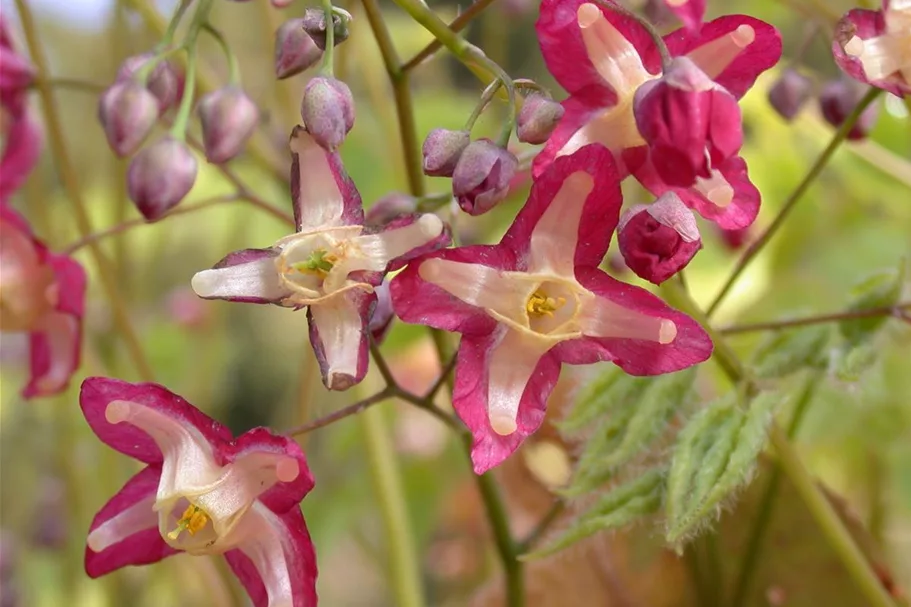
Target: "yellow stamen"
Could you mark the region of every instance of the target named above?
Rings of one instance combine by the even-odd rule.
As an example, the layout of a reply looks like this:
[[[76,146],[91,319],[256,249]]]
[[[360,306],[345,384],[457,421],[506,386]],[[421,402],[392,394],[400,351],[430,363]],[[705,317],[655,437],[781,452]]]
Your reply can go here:
[[[200,507],[190,504],[183,513],[181,518],[177,522],[177,527],[167,534],[169,539],[174,540],[178,539],[179,535],[185,530],[192,536],[205,527],[209,520],[208,516]]]
[[[553,316],[553,312],[562,307],[566,302],[564,297],[555,298],[549,297],[543,292],[536,290],[527,301],[526,310],[529,315],[536,316]]]

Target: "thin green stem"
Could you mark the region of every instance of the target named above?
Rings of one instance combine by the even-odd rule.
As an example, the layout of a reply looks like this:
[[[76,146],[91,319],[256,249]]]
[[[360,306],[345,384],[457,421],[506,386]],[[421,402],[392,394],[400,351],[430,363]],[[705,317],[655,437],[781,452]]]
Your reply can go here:
[[[488,7],[492,4],[494,0],[478,0],[471,4],[451,22],[447,26],[454,32],[459,32],[463,29],[474,19],[478,16]],[[437,39],[435,39],[426,46],[413,57],[402,65],[403,72],[409,72],[434,54],[443,47],[442,43]]]
[[[238,61],[227,40],[221,32],[208,23],[203,23],[202,29],[216,40],[226,58],[229,72],[229,84],[239,86],[241,81],[241,75]]]
[[[403,482],[396,458],[395,450],[382,411],[378,409],[367,409],[359,418],[364,437],[372,480],[385,530],[391,581],[394,597],[394,604],[400,607],[421,607],[424,603],[421,584],[420,569],[415,547],[414,535],[410,523],[412,519],[409,514],[405,497]]]
[[[168,47],[172,42],[178,27],[186,11],[193,2],[195,0],[180,0],[172,16],[167,29],[162,37],[159,47]]]
[[[192,109],[195,93],[198,57],[197,48],[197,41],[199,33],[206,23],[213,0],[201,0],[194,15],[190,28],[183,45],[187,52],[187,65],[183,95],[178,109],[170,130],[171,137],[181,141],[185,140],[188,123]]]
[[[561,499],[557,499],[550,508],[539,521],[532,531],[523,539],[516,544],[516,550],[518,554],[523,554],[529,551],[540,540],[555,521],[562,515],[566,508],[566,503]]]
[[[706,311],[708,318],[712,316],[748,265],[778,231],[796,205],[819,175],[866,108],[883,92],[879,89],[871,88],[836,132],[830,142],[817,159],[804,178],[787,199],[771,225],[762,233],[760,237],[749,246],[741,257],[731,274]]]
[[[335,39],[334,14],[332,0],[320,0],[324,10],[324,14],[326,25],[326,34],[325,47],[321,61],[320,72],[321,75],[332,77],[334,73],[334,61]]]
[[[779,330],[793,327],[838,322],[845,320],[883,316],[898,316],[903,310],[911,310],[911,302],[905,302],[890,306],[840,312],[822,315],[818,315],[801,318],[729,326],[719,329],[720,333],[725,335],[770,330]]]
[[[64,89],[83,92],[94,95],[97,95],[105,91],[108,85],[72,78],[51,78],[49,77],[44,79],[44,83],[51,88],[60,89]],[[37,79],[30,84],[31,88],[37,90],[39,86]]]
[[[39,76],[37,85],[46,125],[48,143],[61,181],[72,204],[79,233],[85,237],[93,232],[90,219],[76,172],[66,148],[61,119],[55,102],[53,90],[46,79],[48,72],[48,63],[35,26],[28,0],[15,0],[29,52]],[[124,341],[133,363],[141,379],[145,381],[152,381],[153,373],[130,321],[126,304],[117,287],[115,272],[97,243],[91,243],[90,251],[99,274],[99,281],[110,303],[117,332]]]
[[[305,434],[332,424],[336,422],[361,412],[374,405],[387,400],[395,396],[395,389],[388,386],[381,391],[369,397],[365,398],[322,417],[295,427],[288,430],[282,433],[288,436],[296,436]]]

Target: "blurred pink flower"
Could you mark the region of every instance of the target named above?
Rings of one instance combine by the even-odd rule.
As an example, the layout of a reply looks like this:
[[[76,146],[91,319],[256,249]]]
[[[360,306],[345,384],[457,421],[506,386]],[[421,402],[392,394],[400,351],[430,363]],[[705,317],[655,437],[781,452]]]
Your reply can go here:
[[[42,139],[40,128],[30,116],[27,106],[28,89],[35,76],[33,67],[28,60],[16,52],[12,45],[12,40],[5,21],[0,16],[0,133],[5,144],[0,155],[0,201],[5,201],[14,192],[19,189],[37,162],[41,151]]]
[[[836,26],[832,49],[836,62],[845,73],[859,81],[882,89],[900,97],[911,93],[911,0],[883,0],[881,10],[854,9],[848,12]]]
[[[83,382],[79,404],[92,430],[106,445],[147,465],[98,511],[89,528],[85,558],[85,570],[93,579],[125,566],[153,563],[178,552],[200,555],[223,554],[257,607],[316,607],[316,554],[298,504],[315,485],[302,450],[291,438],[272,434],[267,428],[255,428],[234,439],[228,429],[160,385],[149,383],[136,384],[93,376]]]

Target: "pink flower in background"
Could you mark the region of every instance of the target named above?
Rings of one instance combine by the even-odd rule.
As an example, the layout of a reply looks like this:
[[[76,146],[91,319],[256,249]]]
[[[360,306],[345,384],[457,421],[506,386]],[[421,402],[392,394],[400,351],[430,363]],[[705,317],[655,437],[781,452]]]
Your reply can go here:
[[[41,151],[42,138],[40,128],[29,115],[27,104],[28,89],[34,78],[34,70],[29,61],[14,50],[11,38],[4,19],[0,16],[0,136],[0,140],[5,142],[0,154],[0,200],[6,201],[13,192],[19,189],[37,162]]]
[[[650,157],[646,139],[640,131],[633,111],[634,97],[639,87],[662,76],[659,52],[645,29],[631,18],[585,0],[544,0],[536,26],[542,51],[549,70],[571,96],[562,103],[566,111],[562,121],[535,161],[534,172],[537,176],[557,157],[569,154],[590,143],[599,142],[613,151],[622,178],[631,173],[656,196],[674,190],[688,206],[725,228],[742,227],[751,223],[758,212],[759,196],[747,177],[746,165],[739,157],[724,153],[712,163],[707,177],[697,176],[694,183],[683,186],[665,183]],[[738,99],[751,87],[758,75],[775,64],[781,56],[781,37],[772,25],[747,16],[728,15],[704,24],[698,30],[680,29],[663,38],[672,57],[686,57],[720,88]],[[681,193],[678,188],[690,190],[688,194]]]
[[[911,93],[911,0],[883,0],[881,10],[854,9],[848,12],[836,26],[832,49],[836,62],[846,74],[860,81],[885,90],[900,97]]]
[[[360,197],[354,184],[346,174],[337,153],[325,151],[304,129],[297,127],[292,134],[291,145],[294,161],[292,169],[292,192],[297,232],[280,240],[272,248],[240,250],[230,254],[210,269],[197,273],[192,280],[192,287],[199,297],[254,303],[272,303],[297,309],[307,306],[311,342],[320,365],[325,386],[330,389],[344,390],[361,381],[366,373],[368,354],[367,326],[377,299],[375,289],[382,281],[385,272],[400,266],[409,259],[448,244],[449,236],[442,221],[436,215],[403,215],[380,227],[365,227]]]
[[[314,486],[303,451],[292,439],[275,435],[265,428],[255,428],[234,439],[229,430],[162,386],[150,383],[136,384],[94,376],[83,383],[79,403],[92,430],[106,445],[145,464],[97,513],[90,526],[85,554],[85,570],[93,579],[125,566],[153,563],[180,551],[195,555],[223,554],[257,607],[316,607],[316,555],[298,504]]]
[[[698,31],[702,25],[706,6],[706,0],[659,0],[681,21],[688,30],[694,31]]]
[[[41,241],[34,237],[26,221],[0,199],[0,331],[25,333],[29,336],[30,380],[22,392],[26,398],[56,394],[66,388],[72,375],[79,365],[85,292],[85,274],[81,266],[68,256],[52,254]]]
[[[557,380],[562,363],[583,364],[610,360],[632,375],[651,375],[677,371],[706,360],[712,351],[711,340],[695,321],[665,305],[660,299],[642,289],[616,281],[598,268],[617,224],[622,201],[617,172],[611,153],[601,145],[589,145],[570,155],[559,157],[536,181],[526,204],[499,245],[466,247],[440,251],[412,263],[391,282],[394,310],[405,321],[462,333],[455,375],[454,408],[475,436],[472,454],[475,472],[480,474],[505,460],[544,420],[546,401]]]

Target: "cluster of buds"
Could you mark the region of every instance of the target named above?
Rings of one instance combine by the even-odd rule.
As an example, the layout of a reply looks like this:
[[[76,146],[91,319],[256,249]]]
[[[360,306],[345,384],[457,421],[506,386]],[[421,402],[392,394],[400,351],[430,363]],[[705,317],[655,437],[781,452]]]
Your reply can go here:
[[[307,9],[303,17],[289,20],[281,25],[276,32],[275,37],[274,67],[276,77],[281,80],[298,74],[318,63],[322,58],[327,39],[327,23],[325,12],[319,9]],[[332,14],[334,47],[338,45],[348,38],[349,34],[348,24],[351,20],[351,15],[345,11],[335,8]]]

